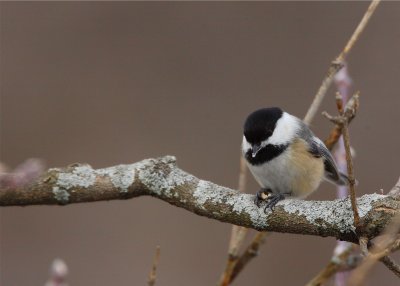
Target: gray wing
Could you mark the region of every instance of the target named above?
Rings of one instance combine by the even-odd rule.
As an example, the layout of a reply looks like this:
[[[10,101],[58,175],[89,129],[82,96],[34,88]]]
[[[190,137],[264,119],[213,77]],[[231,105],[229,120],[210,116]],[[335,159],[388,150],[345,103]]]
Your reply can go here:
[[[325,178],[329,181],[338,185],[348,185],[348,177],[342,173],[338,171],[336,164],[330,152],[319,138],[312,136],[309,141],[310,147],[309,152],[314,156],[319,158],[323,158],[325,171]]]

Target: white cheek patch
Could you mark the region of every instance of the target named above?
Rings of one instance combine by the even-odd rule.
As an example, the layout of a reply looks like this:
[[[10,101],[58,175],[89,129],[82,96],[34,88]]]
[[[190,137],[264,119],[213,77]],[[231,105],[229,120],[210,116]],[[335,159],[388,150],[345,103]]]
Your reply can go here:
[[[245,136],[243,136],[242,146],[242,150],[244,154],[245,153],[250,150],[252,149],[252,147],[250,143],[246,140]]]
[[[298,121],[299,119],[285,112],[284,112],[282,116],[277,122],[273,133],[271,137],[268,138],[267,143],[277,145],[286,144],[288,143],[294,138],[299,127],[299,123]]]

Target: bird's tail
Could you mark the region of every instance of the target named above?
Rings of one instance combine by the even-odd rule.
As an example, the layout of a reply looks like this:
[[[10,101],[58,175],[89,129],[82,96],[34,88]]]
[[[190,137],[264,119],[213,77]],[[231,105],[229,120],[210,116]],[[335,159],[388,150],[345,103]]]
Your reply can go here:
[[[340,186],[346,186],[350,185],[350,182],[348,176],[346,174],[339,172],[338,175],[339,173],[339,178],[335,183]]]
[[[348,186],[351,184],[347,175],[341,172],[338,172],[336,176],[334,176],[331,174],[325,174],[325,179],[330,182],[336,185],[341,186]],[[356,185],[358,185],[358,181],[356,179],[355,184]]]

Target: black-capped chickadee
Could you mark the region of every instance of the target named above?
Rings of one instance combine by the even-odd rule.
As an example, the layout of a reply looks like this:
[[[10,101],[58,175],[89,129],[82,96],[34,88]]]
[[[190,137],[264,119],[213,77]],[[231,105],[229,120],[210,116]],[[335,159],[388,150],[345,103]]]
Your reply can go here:
[[[248,116],[244,125],[244,133],[242,145],[242,151],[251,172],[262,188],[257,192],[255,203],[259,207],[261,201],[267,201],[265,209],[269,208],[273,209],[278,202],[289,196],[303,198],[315,191],[323,178],[338,185],[348,185],[348,177],[338,171],[332,155],[321,140],[317,138],[303,121],[296,117],[291,115],[276,107],[257,110]]]

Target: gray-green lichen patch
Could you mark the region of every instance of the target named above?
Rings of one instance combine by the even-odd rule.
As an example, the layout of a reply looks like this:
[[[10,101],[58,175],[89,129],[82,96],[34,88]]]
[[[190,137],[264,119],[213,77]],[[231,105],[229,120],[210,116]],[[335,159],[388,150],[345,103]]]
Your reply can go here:
[[[140,162],[135,164],[136,169],[138,173],[138,177],[141,182],[150,190],[154,192],[155,194],[160,195],[162,194],[171,197],[173,196],[172,190],[187,183],[192,182],[195,178],[191,175],[175,167],[175,157],[171,156],[166,156],[161,158],[156,161],[153,159],[144,160]]]
[[[242,194],[237,191],[227,188],[219,186],[211,182],[203,180],[200,180],[193,195],[197,202],[198,206],[204,209],[204,205],[207,203],[218,204],[225,204],[230,206],[233,212],[237,213],[238,215],[242,215],[244,213],[248,215],[254,227],[259,228],[265,228],[267,224],[266,216],[263,211],[263,208],[259,208],[255,206],[254,201],[254,196],[249,194]]]
[[[129,187],[133,184],[135,177],[135,171],[136,165],[134,164],[130,164],[132,165],[120,165],[107,168],[101,169],[95,171],[95,174],[103,176],[108,176],[110,179],[114,187],[118,188],[121,192],[127,192]]]
[[[277,206],[282,206],[287,213],[303,216],[311,223],[315,223],[331,225],[335,225],[344,233],[354,231],[354,222],[350,199],[346,198],[344,199],[337,199],[332,202],[320,201],[307,201],[294,199],[290,199],[280,202]],[[373,203],[385,197],[384,195],[374,194],[366,195],[356,200],[360,217],[364,217],[373,207]]]
[[[56,200],[63,204],[64,204],[68,203],[70,194],[64,189],[58,187],[54,187],[53,186],[52,191]]]
[[[59,173],[56,184],[60,187],[67,190],[76,187],[88,187],[94,184],[95,182],[96,176],[93,169],[88,165],[84,165],[80,166],[74,167],[72,172],[60,173]]]

